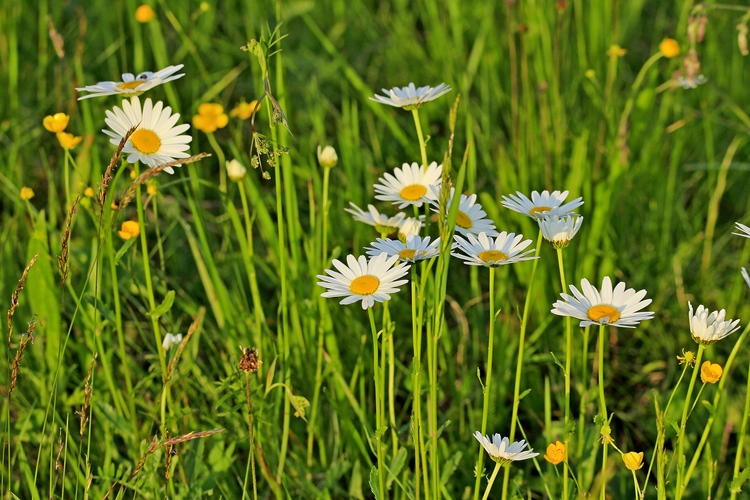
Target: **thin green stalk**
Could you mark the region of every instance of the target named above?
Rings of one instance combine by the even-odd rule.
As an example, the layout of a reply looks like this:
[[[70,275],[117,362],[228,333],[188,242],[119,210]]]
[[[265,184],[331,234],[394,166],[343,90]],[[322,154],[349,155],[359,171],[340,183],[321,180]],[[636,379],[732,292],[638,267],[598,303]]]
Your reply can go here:
[[[206,134],[214,152],[216,153],[219,165],[220,179],[219,190],[226,194],[227,189],[226,178],[225,157],[221,148],[216,140],[214,134],[211,132],[206,133]]]
[[[663,54],[659,51],[650,57],[644,64],[638,74],[631,88],[631,94],[629,97],[620,120],[617,133],[621,135],[621,139],[624,139],[626,132],[627,122],[631,112],[636,96],[648,70],[654,63],[663,57]]]
[[[246,380],[246,391],[247,407],[248,421],[249,443],[249,451],[250,459],[247,466],[243,486],[243,494],[242,499],[246,499],[247,489],[248,475],[251,471],[252,476],[253,500],[257,500],[257,485],[255,469],[254,452],[254,441],[253,422],[251,396],[250,379],[250,372],[245,372]]]
[[[481,500],[486,500],[489,498],[489,494],[492,486],[500,469],[502,468],[502,464],[500,462],[496,462],[496,465],[491,476],[488,481],[487,488],[486,486],[485,492]]]
[[[569,440],[570,406],[571,362],[573,349],[572,340],[572,327],[570,315],[565,317],[566,327],[566,345],[565,378],[565,397],[564,420],[564,434],[565,454],[563,484],[563,499],[568,500],[569,476],[569,463],[568,465],[570,438]],[[558,263],[561,282],[562,292],[565,293],[567,284],[565,277],[563,257],[563,248],[557,248]]]
[[[689,405],[697,376],[700,369],[700,364],[705,347],[704,344],[700,344],[698,350],[695,361],[693,372],[683,407],[683,410],[678,438],[678,451],[676,456],[677,464],[677,472],[678,478],[675,484],[675,500],[681,500],[686,483],[684,485],[685,460],[684,455],[685,433]]]
[[[733,479],[737,478],[740,472],[740,468],[742,459],[742,455],[747,428],[748,419],[748,415],[750,415],[750,362],[748,365],[748,378],[746,386],[746,393],[744,410],[740,432],[738,438],[737,449],[735,459],[733,474]],[[736,490],[732,489],[731,492],[731,500],[735,500],[737,495]]]
[[[368,311],[373,342],[373,364],[375,387],[376,413],[376,425],[375,432],[378,478],[379,489],[381,498],[387,498],[387,493],[385,487],[385,464],[383,450],[383,436],[384,432],[383,427],[385,425],[383,421],[383,404],[380,368],[380,362],[378,352],[378,331],[375,325],[375,317],[371,306]]]
[[[385,378],[386,362],[387,358],[388,372],[388,416],[393,442],[393,456],[396,456],[398,449],[398,436],[396,431],[395,400],[395,353],[393,343],[393,332],[391,326],[389,306],[389,302],[387,300],[384,304],[382,328],[383,334],[382,345],[381,372]],[[383,409],[383,420],[385,423],[385,409]]]
[[[412,113],[414,120],[417,133],[422,161],[422,165],[426,168],[428,166],[428,162],[426,148],[426,144],[424,140],[421,123],[419,116],[419,112],[418,108],[413,108]]]
[[[582,457],[584,441],[584,430],[586,407],[588,400],[589,391],[587,367],[588,359],[588,352],[590,329],[590,325],[584,328],[583,336],[582,363],[582,373],[581,384],[582,388],[579,409],[577,452],[577,456]]]
[[[494,342],[495,308],[495,275],[496,269],[490,266],[489,271],[489,336],[485,386],[483,388],[483,408],[480,434],[485,435],[490,406],[492,383],[492,373]],[[476,479],[474,493],[474,499],[478,500],[483,474],[483,460],[485,453],[484,447],[479,442],[479,451],[475,469],[475,473]],[[493,477],[498,472],[496,467]]]
[[[264,339],[262,335],[266,320],[263,308],[263,302],[261,298],[257,280],[257,276],[254,263],[254,247],[252,227],[254,217],[250,216],[249,208],[244,180],[240,180],[238,183],[242,206],[245,225],[246,250],[244,253],[246,269],[253,302],[253,308],[255,323],[255,328],[257,336],[255,343],[259,350],[258,355],[262,360]]]
[[[513,442],[515,435],[517,417],[520,400],[520,387],[523,364],[523,360],[525,344],[525,337],[529,314],[530,313],[532,292],[543,238],[543,236],[540,228],[537,239],[537,243],[530,281],[528,287],[524,307],[520,329],[517,362],[514,387],[514,394],[509,437],[510,442]],[[505,500],[507,497],[510,469],[506,468],[503,479],[502,499]]]
[[[643,498],[641,494],[641,492],[637,479],[636,475],[635,470],[631,470],[634,484],[635,492],[635,497],[636,499]]]
[[[600,413],[603,420],[602,426],[608,426],[609,422],[604,390],[604,359],[605,337],[605,331],[606,325],[600,323],[599,332],[598,361],[598,387],[600,407]],[[600,496],[601,500],[606,500],[607,468],[607,458],[608,444],[609,434],[602,429],[602,436],[603,451],[602,464],[602,482]]]

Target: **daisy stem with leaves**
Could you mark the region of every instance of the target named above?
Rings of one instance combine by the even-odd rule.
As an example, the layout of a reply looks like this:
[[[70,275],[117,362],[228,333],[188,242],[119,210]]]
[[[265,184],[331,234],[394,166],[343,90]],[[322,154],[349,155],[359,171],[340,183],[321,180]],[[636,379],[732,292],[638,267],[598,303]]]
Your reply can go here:
[[[681,500],[684,490],[684,485],[683,485],[685,469],[684,447],[686,423],[688,418],[688,409],[697,376],[700,369],[700,364],[705,346],[702,342],[698,348],[694,364],[692,377],[689,385],[683,409],[678,438],[678,451],[676,456],[677,462],[677,472],[678,478],[675,487],[675,500]]]
[[[368,307],[368,314],[370,322],[373,343],[373,365],[375,386],[376,414],[376,425],[374,435],[376,448],[377,462],[379,498],[386,498],[385,479],[385,463],[383,453],[383,444],[382,440],[384,432],[384,421],[382,389],[381,382],[380,364],[378,344],[378,332],[372,307]]]
[[[487,500],[493,484],[495,480],[498,473],[502,467],[502,462],[497,462],[494,469],[492,474],[489,479],[485,492],[481,500]]]
[[[569,429],[570,419],[570,389],[571,381],[570,377],[572,352],[573,348],[572,343],[572,335],[571,316],[565,316],[566,330],[566,342],[565,379],[565,397],[564,420],[564,435],[565,453],[563,483],[563,499],[568,500],[569,476],[569,440],[570,433]],[[563,258],[563,248],[557,248],[558,263],[561,282],[562,292],[566,292],[566,283]]]
[[[427,169],[428,163],[426,149],[426,142],[425,142],[422,130],[421,121],[419,117],[419,110],[416,106],[411,110],[414,120],[416,129],[419,142],[420,150],[422,161],[422,165]]]
[[[742,422],[739,435],[733,473],[733,479],[736,479],[740,474],[740,468],[742,460],[742,453],[747,429],[748,417],[750,413],[750,362],[748,365],[748,379],[746,387],[746,396]],[[730,488],[731,494],[731,500],[736,500],[738,488]]]
[[[530,309],[533,286],[539,259],[534,258],[531,276],[528,287],[520,329],[517,363],[516,370],[514,388],[514,393],[509,440],[512,442],[515,436],[516,423],[520,399],[520,387],[523,364],[523,359],[525,344],[525,336]],[[503,479],[502,498],[504,500],[507,498],[507,494],[509,481],[510,469],[506,468]],[[536,250],[534,256],[539,258],[543,236],[540,228],[538,236]]]
[[[480,434],[485,436],[490,405],[492,382],[492,371],[494,344],[495,306],[495,288],[494,284],[496,267],[489,267],[489,336],[485,383],[483,387],[483,408]],[[474,494],[474,499],[478,500],[483,474],[483,458],[486,451],[480,442],[479,447],[479,453],[475,469],[476,480]],[[492,478],[497,474],[497,466]]]
[[[602,465],[602,483],[600,496],[601,500],[605,500],[606,496],[607,472],[607,455],[610,436],[609,422],[604,390],[604,361],[605,331],[606,325],[600,324],[599,328],[598,365],[598,387],[600,408],[601,426],[601,436],[603,448]]]

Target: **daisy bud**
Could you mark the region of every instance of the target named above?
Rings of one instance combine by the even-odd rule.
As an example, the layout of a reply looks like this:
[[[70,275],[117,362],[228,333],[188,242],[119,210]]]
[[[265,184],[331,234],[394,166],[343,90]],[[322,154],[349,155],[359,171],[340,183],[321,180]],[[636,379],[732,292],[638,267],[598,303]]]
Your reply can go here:
[[[238,181],[245,177],[246,172],[246,168],[235,159],[231,159],[233,160],[225,162],[226,164],[227,173],[230,179],[234,181]]]
[[[398,231],[398,236],[401,241],[405,242],[409,235],[419,235],[422,225],[421,221],[417,219],[412,217],[413,218],[407,218],[401,225]]]
[[[564,443],[557,441],[554,443],[549,444],[546,450],[546,453],[543,458],[552,464],[557,465],[565,460],[565,453],[566,451]]]
[[[177,334],[167,333],[163,339],[162,346],[165,351],[169,349],[173,345],[179,345],[183,338],[183,334]]]
[[[335,149],[331,146],[326,146],[323,148],[319,145],[317,149],[317,153],[318,161],[321,166],[325,168],[330,168],[335,167],[338,161],[338,157]]]
[[[745,24],[740,24],[737,26],[738,34],[738,43],[739,49],[742,55],[746,56],[750,53],[748,50],[748,41],[747,37],[748,31],[748,26]]]
[[[629,452],[621,455],[623,461],[627,469],[633,471],[638,470],[643,467],[643,460],[644,452],[635,453],[637,452]]]
[[[709,383],[714,384],[719,381],[723,372],[722,367],[718,364],[711,363],[710,361],[705,361],[701,367],[701,379],[704,384]]]

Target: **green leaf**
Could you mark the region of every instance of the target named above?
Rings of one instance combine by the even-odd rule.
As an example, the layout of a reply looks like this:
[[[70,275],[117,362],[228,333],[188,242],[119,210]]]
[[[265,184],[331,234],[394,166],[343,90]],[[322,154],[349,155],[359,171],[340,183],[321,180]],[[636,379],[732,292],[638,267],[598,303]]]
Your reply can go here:
[[[713,417],[715,416],[715,410],[710,402],[706,400],[702,400],[702,403],[704,407],[708,410],[712,418]]]
[[[151,311],[149,315],[154,318],[158,318],[170,310],[174,302],[175,294],[175,290],[170,290],[166,295],[162,303]]]
[[[532,391],[532,389],[528,389],[524,391],[519,395],[519,401],[521,400],[526,396]]]
[[[380,500],[381,496],[379,489],[378,471],[377,467],[373,467],[370,473],[369,482],[371,490],[376,500]]]
[[[738,493],[742,491],[741,488],[743,484],[750,476],[750,467],[743,470],[740,474],[733,479],[730,485],[730,492],[734,493]]]
[[[132,237],[127,239],[121,247],[117,252],[115,256],[115,263],[119,262],[122,257],[133,245],[138,238]]]
[[[95,300],[94,295],[90,294],[85,294],[83,298],[85,301],[96,308],[102,316],[102,317],[111,322],[115,323],[116,319],[113,312],[104,304],[102,300]]]
[[[391,462],[387,471],[387,477],[386,488],[390,489],[392,482],[397,478],[404,466],[406,462],[407,456],[406,448],[400,447],[396,455],[392,458]]]

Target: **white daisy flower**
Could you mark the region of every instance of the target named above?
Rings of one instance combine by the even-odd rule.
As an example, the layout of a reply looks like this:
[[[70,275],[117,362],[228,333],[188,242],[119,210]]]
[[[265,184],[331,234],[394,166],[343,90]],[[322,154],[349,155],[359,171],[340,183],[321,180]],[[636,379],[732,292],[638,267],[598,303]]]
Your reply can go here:
[[[610,278],[605,276],[602,283],[601,293],[584,278],[581,282],[582,294],[575,286],[570,285],[573,296],[561,292],[562,300],[555,301],[551,312],[556,315],[573,317],[581,320],[580,327],[584,327],[592,325],[609,325],[630,328],[637,326],[641,321],[653,319],[654,312],[638,312],[651,303],[651,299],[643,300],[647,292],[645,289],[637,292],[633,289],[625,289],[625,283],[621,282],[613,289]]]
[[[371,243],[372,247],[365,248],[367,254],[372,257],[376,256],[384,252],[390,257],[396,255],[400,261],[413,263],[419,261],[433,258],[438,256],[440,252],[440,237],[433,241],[428,236],[423,239],[417,235],[409,235],[404,243],[400,240],[384,239],[378,238],[375,242]]]
[[[749,287],[750,287],[750,275],[749,275],[747,270],[743,267],[741,270],[742,275]]]
[[[163,350],[167,350],[173,345],[178,345],[182,342],[183,336],[182,334],[167,333],[164,338],[162,344]]]
[[[402,222],[398,231],[398,238],[401,240],[405,240],[411,235],[419,235],[422,227],[421,219],[424,217],[420,215],[420,219],[412,217],[407,218]]]
[[[381,89],[385,96],[377,95],[369,99],[384,104],[409,110],[421,107],[424,103],[434,100],[452,90],[444,82],[434,87],[427,86],[416,88],[414,83],[410,83],[407,87],[387,89]]]
[[[320,281],[316,284],[327,289],[321,296],[326,298],[333,297],[344,297],[339,304],[346,305],[362,300],[362,309],[373,307],[375,302],[383,302],[390,299],[390,295],[399,291],[399,287],[409,281],[405,279],[399,279],[408,272],[409,264],[405,263],[397,263],[399,257],[395,255],[389,257],[387,253],[381,253],[368,261],[365,256],[361,256],[357,259],[352,255],[347,256],[347,265],[334,258],[333,264],[339,272],[326,269],[327,275],[316,275]]]
[[[734,332],[740,328],[739,319],[735,320],[725,320],[726,312],[725,310],[709,312],[703,305],[699,305],[694,314],[692,306],[689,301],[689,320],[691,333],[696,343],[708,345],[720,340]]]
[[[117,146],[130,128],[137,126],[137,130],[130,136],[123,149],[123,153],[129,153],[127,160],[130,164],[140,160],[152,168],[180,158],[186,158],[191,156],[186,152],[192,139],[191,135],[179,135],[189,129],[189,124],[175,125],[181,115],[172,113],[170,106],[164,107],[161,101],[153,105],[150,98],[146,99],[142,109],[138,97],[134,97],[129,101],[125,99],[122,103],[122,109],[116,107],[111,111],[107,109],[105,122],[113,131],[103,129],[104,133],[111,137],[110,142]],[[163,170],[169,173],[173,173],[173,169],[170,167]]]
[[[566,204],[562,205],[569,193],[567,190],[562,192],[556,191],[550,193],[545,189],[541,194],[533,190],[531,200],[519,191],[515,195],[503,196],[502,205],[510,209],[535,219],[538,220],[547,215],[556,215],[560,217],[567,215],[575,215],[571,211],[584,203],[580,197]]]
[[[564,217],[559,217],[556,215],[547,215],[537,221],[545,240],[552,244],[553,248],[565,248],[577,233],[582,225],[583,220],[583,216],[568,215]]]
[[[732,233],[732,234],[740,236],[747,238],[750,238],[750,227],[749,227],[738,222],[736,224],[736,228],[742,232],[736,233]]]
[[[394,168],[395,177],[389,173],[385,173],[374,186],[376,194],[375,198],[379,200],[390,201],[394,204],[398,204],[401,209],[410,205],[421,207],[423,203],[438,199],[436,193],[430,186],[435,186],[439,191],[442,175],[442,165],[433,162],[426,168],[415,162],[410,165],[405,162],[401,168]]]
[[[467,265],[494,267],[539,258],[535,256],[529,256],[535,250],[522,251],[533,242],[529,239],[524,241],[521,234],[517,235],[503,231],[493,241],[484,233],[480,233],[478,238],[471,234],[467,234],[467,240],[458,235],[454,235],[455,242],[453,248],[459,250],[464,253],[452,252],[451,255],[464,260]]]
[[[345,208],[344,210],[352,214],[355,220],[374,226],[381,234],[390,234],[399,230],[406,217],[405,212],[400,212],[392,217],[379,213],[377,209],[372,205],[368,205],[368,212],[365,212],[352,202],[350,202],[351,208]]]
[[[461,194],[456,221],[456,231],[464,235],[472,234],[477,235],[482,232],[486,233],[488,237],[493,237],[498,235],[493,222],[486,218],[486,213],[482,208],[480,204],[476,202],[477,197],[475,193],[469,196]],[[451,188],[449,200],[446,204],[446,217],[449,212],[455,193],[455,188]],[[439,213],[439,200],[430,201],[431,207],[434,211]],[[437,198],[439,193],[438,189],[432,188]]]
[[[110,81],[100,82],[94,85],[78,88],[76,90],[81,91],[92,92],[90,94],[79,97],[78,100],[96,97],[119,94],[128,97],[137,96],[150,89],[163,83],[169,82],[184,76],[184,74],[173,75],[178,71],[183,68],[184,64],[173,66],[169,66],[157,72],[144,72],[135,76],[131,73],[122,74],[122,81]]]
[[[525,440],[510,443],[508,437],[503,437],[499,434],[494,434],[491,441],[489,435],[483,436],[479,431],[475,431],[474,436],[494,461],[503,465],[516,461],[530,459],[539,455],[530,448],[526,450],[524,449],[528,446]]]

